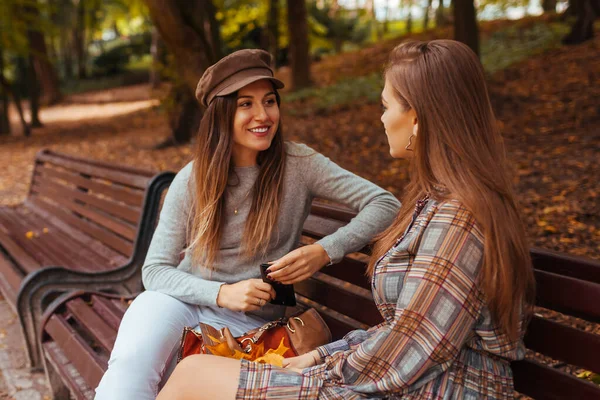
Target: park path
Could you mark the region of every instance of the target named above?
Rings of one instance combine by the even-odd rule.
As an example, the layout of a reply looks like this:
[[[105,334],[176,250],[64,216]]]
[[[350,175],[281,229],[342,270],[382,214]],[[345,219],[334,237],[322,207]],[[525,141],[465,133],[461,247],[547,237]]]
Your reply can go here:
[[[2,325],[0,325],[0,400],[46,400],[50,399],[50,393],[47,387],[44,372],[31,372],[27,364],[23,340],[17,318],[13,311],[4,298],[0,297],[0,321],[2,321]]]

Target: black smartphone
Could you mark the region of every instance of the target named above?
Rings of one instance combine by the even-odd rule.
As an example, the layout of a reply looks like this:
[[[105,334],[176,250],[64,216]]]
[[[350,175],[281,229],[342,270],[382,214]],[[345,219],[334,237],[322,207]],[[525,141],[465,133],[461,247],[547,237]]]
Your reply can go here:
[[[270,264],[262,264],[260,265],[262,281],[268,283],[272,286],[276,293],[276,297],[270,301],[272,304],[288,306],[295,306],[296,304],[295,292],[292,284],[287,285],[276,282],[267,278],[267,270],[270,266]]]

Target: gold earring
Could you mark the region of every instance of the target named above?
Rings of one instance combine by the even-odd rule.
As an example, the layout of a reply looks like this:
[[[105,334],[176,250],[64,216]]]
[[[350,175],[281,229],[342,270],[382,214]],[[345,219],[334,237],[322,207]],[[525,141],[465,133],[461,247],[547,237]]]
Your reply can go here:
[[[412,138],[416,135],[413,133],[409,138],[409,142],[407,146],[404,148],[409,151],[413,151],[413,149],[409,147],[412,145]]]

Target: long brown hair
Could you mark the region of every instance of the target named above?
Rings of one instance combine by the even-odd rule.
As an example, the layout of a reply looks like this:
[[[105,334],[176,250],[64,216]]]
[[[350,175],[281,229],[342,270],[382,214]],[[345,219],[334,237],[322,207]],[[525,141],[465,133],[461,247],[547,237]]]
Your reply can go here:
[[[197,263],[201,263],[210,269],[214,269],[214,263],[218,258],[219,250],[223,227],[226,190],[233,170],[232,160],[233,138],[233,123],[237,107],[237,92],[227,96],[216,97],[207,108],[201,121],[196,139],[197,143],[193,167],[195,190],[188,228],[188,247],[191,251],[192,259]],[[282,197],[282,189],[286,155],[280,122],[278,129],[269,148],[259,153],[257,161],[259,166],[259,174],[250,193],[252,201],[243,236],[242,247],[244,256],[250,258],[267,251],[277,220]],[[281,101],[278,92],[274,89],[278,107]]]
[[[497,129],[485,82],[484,72],[476,55],[464,44],[449,40],[435,40],[427,42],[414,41],[401,44],[392,51],[385,73],[386,83],[391,85],[396,98],[406,111],[414,108],[418,123],[418,132],[413,144],[414,151],[411,163],[411,180],[403,195],[402,206],[394,223],[378,236],[368,274],[372,275],[375,261],[385,253],[408,226],[417,200],[427,194],[439,201],[455,198],[471,211],[484,236],[484,259],[478,282],[495,323],[512,339],[518,338],[523,305],[530,305],[533,299],[534,281],[525,230],[521,221],[513,192],[502,139]]]

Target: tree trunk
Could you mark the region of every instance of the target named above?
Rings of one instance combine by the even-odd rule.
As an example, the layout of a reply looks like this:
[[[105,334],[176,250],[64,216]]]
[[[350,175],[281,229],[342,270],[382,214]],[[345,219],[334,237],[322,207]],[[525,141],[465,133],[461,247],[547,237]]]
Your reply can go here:
[[[446,13],[444,5],[444,0],[439,0],[437,9],[436,10],[435,15],[435,19],[436,27],[446,26],[447,22]]]
[[[83,79],[87,77],[87,70],[86,66],[87,60],[86,31],[86,20],[85,15],[86,11],[85,4],[86,0],[76,0],[78,1],[76,13],[76,21],[73,33],[73,40],[74,50],[77,62],[77,74],[79,79]]]
[[[556,12],[557,0],[542,0],[542,8],[544,13],[554,13]]]
[[[277,61],[278,57],[279,30],[279,0],[269,0],[269,13],[267,26],[268,36],[268,51],[272,54],[275,61]]]
[[[412,13],[412,5],[413,1],[411,0],[409,0],[408,3],[408,14],[407,19],[406,30],[408,34],[412,33],[413,20]]]
[[[383,24],[383,33],[385,34],[389,33],[389,19],[390,7],[389,0],[386,0],[385,11],[385,18]]]
[[[310,61],[306,1],[287,0],[288,14],[288,25],[290,41],[289,50],[292,73],[292,85],[294,90],[301,89],[310,86]]]
[[[35,91],[39,101],[40,91],[46,104],[55,104],[61,100],[61,94],[59,80],[53,65],[50,61],[44,36],[38,27],[30,27],[27,31],[30,55],[30,64],[35,72],[36,76]],[[32,21],[39,21],[40,18],[36,0],[33,5],[24,7],[24,12],[28,14]]]
[[[176,106],[170,117],[172,132],[172,136],[167,144],[176,144],[188,142],[196,131],[203,112],[195,99],[194,93],[199,79],[205,70],[222,57],[222,48],[219,27],[215,18],[216,9],[210,0],[199,0],[195,1],[177,0],[166,2],[162,0],[145,0],[150,12],[151,17],[167,48],[174,56],[180,81],[175,83],[172,93]]]
[[[39,118],[40,91],[40,87],[36,71],[34,66],[36,61],[34,55],[29,55],[29,62],[27,66],[27,86],[30,103],[31,123],[31,128],[38,128],[43,126]]]
[[[160,36],[156,27],[152,27],[151,32],[151,46],[150,50],[152,58],[152,62],[150,70],[150,84],[153,89],[159,88],[161,79],[160,78],[159,66],[160,64]]]
[[[0,135],[10,135],[9,109],[8,108],[9,103],[8,98],[7,91],[2,87],[0,87]],[[3,50],[0,45],[0,81],[4,81],[4,67]]]
[[[563,44],[571,45],[578,44],[593,38],[593,25],[596,17],[600,16],[600,0],[576,0],[575,5],[575,9],[577,18],[571,28],[571,32],[562,39]]]
[[[429,25],[429,19],[431,11],[432,4],[432,0],[428,0],[428,2],[426,7],[424,10],[424,16],[423,29],[426,30],[428,29]]]
[[[454,0],[453,8],[454,22],[454,34],[455,40],[465,43],[479,56],[479,36],[474,0]]]
[[[23,133],[25,137],[30,137],[30,128],[25,119],[21,102],[20,98],[17,92],[12,88],[10,84],[5,78],[2,73],[0,76],[0,86],[2,89],[2,91],[12,97],[14,103],[17,109],[23,129]]]

